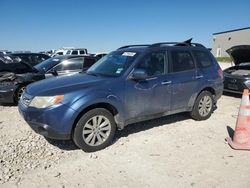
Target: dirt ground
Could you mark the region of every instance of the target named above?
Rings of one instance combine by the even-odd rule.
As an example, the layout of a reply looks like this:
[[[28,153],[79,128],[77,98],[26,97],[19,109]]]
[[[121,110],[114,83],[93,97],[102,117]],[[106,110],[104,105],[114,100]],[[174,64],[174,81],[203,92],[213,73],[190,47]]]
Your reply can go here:
[[[22,119],[18,112],[17,107],[0,106],[0,187],[165,187],[250,187],[250,151],[236,151],[231,149],[224,140],[228,135],[228,126],[234,129],[240,102],[240,97],[232,96],[223,96],[218,103],[218,109],[212,114],[211,118],[205,121],[195,121],[189,118],[188,114],[180,114],[158,119],[131,125],[117,134],[116,139],[112,145],[101,151],[93,153],[86,153],[76,148],[72,142],[68,141],[55,141],[47,140],[43,137],[34,133]]]

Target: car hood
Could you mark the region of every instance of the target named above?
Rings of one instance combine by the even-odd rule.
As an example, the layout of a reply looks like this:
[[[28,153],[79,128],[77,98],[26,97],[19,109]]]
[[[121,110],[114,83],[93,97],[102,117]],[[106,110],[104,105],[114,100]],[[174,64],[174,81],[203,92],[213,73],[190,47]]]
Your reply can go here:
[[[104,85],[103,84],[108,78],[96,76],[89,75],[81,73],[77,74],[68,76],[61,76],[47,79],[39,81],[29,85],[26,90],[26,91],[29,95],[36,96],[46,96],[62,94],[75,91],[75,90],[82,89],[102,83],[100,84]]]
[[[238,45],[240,46],[235,46],[225,51],[231,56],[231,57],[233,60],[235,64],[236,65],[237,65],[244,62],[250,62],[250,45]]]

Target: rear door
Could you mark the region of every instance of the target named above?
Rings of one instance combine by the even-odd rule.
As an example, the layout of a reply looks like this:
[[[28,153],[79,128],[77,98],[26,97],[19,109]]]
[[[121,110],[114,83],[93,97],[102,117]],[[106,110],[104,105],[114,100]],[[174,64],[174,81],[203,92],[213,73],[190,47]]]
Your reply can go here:
[[[171,64],[170,68],[171,74],[170,72],[169,80],[171,80],[172,88],[172,90],[171,111],[182,111],[186,110],[190,107],[190,103],[191,99],[195,97],[195,95],[197,88],[199,84],[199,78],[197,77],[196,68],[195,62],[191,53],[189,50],[171,50],[170,53],[170,58]]]

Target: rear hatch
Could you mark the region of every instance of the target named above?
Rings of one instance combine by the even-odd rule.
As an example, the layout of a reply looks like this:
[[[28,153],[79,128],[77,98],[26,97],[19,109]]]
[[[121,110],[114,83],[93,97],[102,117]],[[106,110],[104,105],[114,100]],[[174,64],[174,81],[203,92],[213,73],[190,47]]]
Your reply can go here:
[[[231,56],[231,57],[233,60],[235,64],[235,65],[239,65],[241,63],[249,62],[250,64],[250,45],[238,45],[240,46],[235,46],[225,51]]]
[[[229,68],[225,70],[224,71],[224,79],[225,77],[224,85],[225,89],[241,91],[246,87],[244,83],[247,79],[248,81],[250,77],[250,45],[242,45],[238,46],[235,46],[227,50],[228,55],[229,54],[233,61],[235,65],[235,66]]]

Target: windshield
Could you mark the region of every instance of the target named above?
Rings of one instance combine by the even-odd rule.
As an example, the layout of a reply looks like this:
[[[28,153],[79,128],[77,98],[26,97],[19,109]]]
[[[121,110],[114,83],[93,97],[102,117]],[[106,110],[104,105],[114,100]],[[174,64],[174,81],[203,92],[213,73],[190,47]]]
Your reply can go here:
[[[52,67],[57,64],[61,61],[61,59],[54,57],[55,58],[50,58],[40,63],[35,66],[34,66],[39,72],[44,71],[46,72],[47,71]]]
[[[93,74],[107,76],[113,76],[117,77],[121,75],[125,72],[135,59],[138,54],[136,52],[132,52],[116,51],[115,52],[111,52],[111,53],[105,56],[99,60],[92,66],[88,69],[87,73],[89,74]]]

